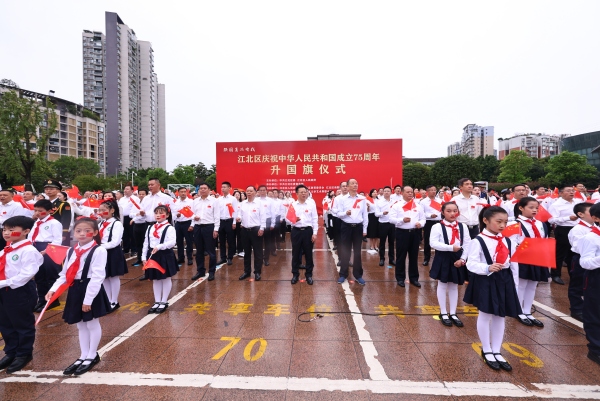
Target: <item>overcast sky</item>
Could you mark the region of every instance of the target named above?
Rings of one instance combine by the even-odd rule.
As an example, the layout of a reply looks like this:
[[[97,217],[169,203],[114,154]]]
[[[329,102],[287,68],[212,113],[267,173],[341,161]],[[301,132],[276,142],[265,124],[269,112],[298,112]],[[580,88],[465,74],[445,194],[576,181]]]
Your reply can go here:
[[[4,1],[0,15],[0,78],[11,78],[23,88],[45,93],[52,88],[59,97],[83,104],[81,32],[85,29],[105,31],[104,11],[114,11],[137,33],[138,39],[152,42],[159,82],[166,84],[167,166],[169,170],[181,163],[215,163],[215,141],[303,140],[318,134],[361,134],[363,139],[403,138],[405,157],[445,157],[447,145],[458,140],[465,124],[494,125],[496,137],[508,137],[518,132],[568,133],[575,135],[600,129],[600,1],[398,1],[196,1],[35,1]]]

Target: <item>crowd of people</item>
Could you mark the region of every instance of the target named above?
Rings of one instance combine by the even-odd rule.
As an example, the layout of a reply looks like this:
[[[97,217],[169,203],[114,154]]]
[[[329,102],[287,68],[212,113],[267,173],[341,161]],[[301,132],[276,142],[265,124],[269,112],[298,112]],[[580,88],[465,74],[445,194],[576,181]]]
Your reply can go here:
[[[513,370],[500,353],[506,315],[527,326],[543,327],[543,323],[534,317],[532,307],[539,281],[563,285],[562,268],[565,263],[570,276],[568,292],[572,317],[583,322],[589,345],[589,358],[600,364],[600,231],[595,223],[600,222],[600,195],[596,192],[590,197],[582,184],[560,186],[553,191],[520,183],[499,193],[475,186],[469,178],[460,179],[455,188],[430,185],[423,189],[400,185],[371,190],[366,196],[355,179],[349,179],[323,198],[320,211],[307,186],[298,184],[293,194],[262,186],[234,190],[229,182],[222,182],[219,191],[202,182],[194,192],[182,187],[175,194],[162,190],[160,180],[152,178],[145,189],[126,185],[123,190],[103,193],[64,191],[60,182],[48,179],[42,194],[5,188],[0,190],[0,223],[3,231],[0,256],[0,331],[6,344],[0,367],[10,373],[20,370],[32,359],[36,314],[60,306],[59,295],[68,290],[63,315],[64,322],[78,325],[81,356],[63,372],[81,376],[100,361],[97,351],[102,332],[99,318],[118,310],[121,277],[129,272],[126,257],[137,258],[132,266],[144,266],[142,280],[152,280],[154,303],[147,313],[158,314],[166,312],[173,279],[183,264],[196,265],[196,272],[190,279],[213,281],[218,264],[232,265],[234,256],[243,257],[243,272],[238,280],[260,281],[263,268],[284,244],[289,231],[292,250],[291,285],[298,284],[303,269],[307,285],[313,285],[313,251],[321,213],[326,231],[339,258],[339,284],[343,284],[352,277],[358,285],[366,285],[362,267],[364,241],[371,252],[379,255],[379,267],[387,262],[395,268],[395,280],[401,288],[409,284],[420,289],[418,258],[421,244],[424,252],[423,266],[430,266],[429,276],[436,281],[441,325],[464,327],[457,314],[458,286],[467,285],[463,301],[478,308],[477,330],[482,343],[482,359],[493,369]],[[518,246],[527,238],[547,238],[552,235],[556,240],[556,268],[510,262]],[[64,245],[65,256],[60,262],[52,257],[54,248]],[[502,236],[507,227],[519,225],[510,235]],[[549,218],[535,220],[544,210]]]

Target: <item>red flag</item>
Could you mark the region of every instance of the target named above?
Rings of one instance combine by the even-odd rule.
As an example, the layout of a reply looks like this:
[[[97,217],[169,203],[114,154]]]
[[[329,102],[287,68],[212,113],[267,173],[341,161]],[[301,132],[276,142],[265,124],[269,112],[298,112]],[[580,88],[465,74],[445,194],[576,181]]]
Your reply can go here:
[[[408,202],[402,207],[404,211],[411,211],[414,206],[414,200],[412,199]]]
[[[329,205],[328,202],[324,202],[326,203],[323,203],[323,210],[325,211],[329,209]]]
[[[513,200],[514,196],[514,194],[510,194],[507,196],[508,200]]]
[[[138,192],[136,191],[138,191],[138,186],[133,186],[134,191]]]
[[[553,238],[526,238],[519,246],[511,258],[511,262],[516,262],[552,268],[556,268],[556,240]]]
[[[363,199],[357,199],[354,204],[353,207],[353,208],[357,208],[357,207],[362,200]]]
[[[521,225],[520,223],[516,223],[516,224],[507,225],[503,231],[502,230],[502,235],[505,237],[509,237],[516,234],[517,235],[521,235],[522,233]]]
[[[430,203],[430,207],[438,211],[442,211],[441,210],[442,205],[434,200],[433,199]]]
[[[13,198],[13,200],[20,203],[22,207],[26,209],[32,210],[34,209],[34,205],[32,204],[27,204],[23,199],[21,195],[14,195]]]
[[[78,187],[74,185],[73,184],[71,189],[66,190],[67,195],[71,198],[74,199],[78,199],[78,200],[82,198],[80,195]]]
[[[583,196],[580,191],[576,190],[575,189],[575,193],[574,198],[584,200],[587,198]]]
[[[20,186],[13,185],[12,188],[15,190],[19,192],[23,192],[25,191],[25,187],[24,185]]]
[[[150,269],[151,268],[159,270],[163,275],[166,271],[162,266],[155,261],[151,259],[149,259],[143,267],[142,270]]]
[[[418,192],[415,194],[415,198],[417,199],[421,199],[421,197],[422,197],[420,192]]]
[[[449,192],[444,191],[444,196],[443,203],[450,202],[452,198],[451,194],[447,193]]]
[[[536,219],[542,222],[546,222],[553,216],[540,204],[538,208],[538,211],[535,217]]]
[[[552,199],[555,199],[559,197],[559,191],[557,187],[555,187],[553,192],[551,196]]]
[[[590,199],[592,198],[588,199],[585,201],[586,203],[595,204],[596,202],[596,200],[594,199]]]
[[[292,204],[290,207],[289,207],[286,215],[286,219],[290,221],[293,224],[297,222],[297,218],[296,214],[295,209]]]
[[[139,205],[134,199],[130,197],[131,198],[129,198],[133,205],[139,210],[141,209]]]
[[[194,213],[193,212],[189,206],[186,206],[181,209],[180,210],[179,212],[187,218],[192,217]]]
[[[100,200],[88,198],[83,204],[83,206],[86,206],[95,209],[99,207],[102,202]]]
[[[499,198],[495,204],[495,206],[501,206],[503,201],[502,198]]]
[[[59,245],[49,244],[46,249],[46,254],[57,264],[62,265],[65,259],[67,252],[69,248],[68,246],[63,246]]]
[[[230,216],[231,217],[232,217],[235,211],[234,208],[231,203],[229,203],[225,206],[227,206]]]
[[[368,195],[365,197],[372,203],[374,203],[374,201],[372,197]]]

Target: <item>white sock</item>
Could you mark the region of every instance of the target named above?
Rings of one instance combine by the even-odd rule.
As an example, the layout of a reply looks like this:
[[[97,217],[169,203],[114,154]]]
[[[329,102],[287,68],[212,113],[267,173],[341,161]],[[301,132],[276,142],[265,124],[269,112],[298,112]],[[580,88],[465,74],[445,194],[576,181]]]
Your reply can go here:
[[[448,286],[448,284],[440,281],[438,281],[437,288],[437,294],[438,302],[440,306],[440,313],[443,315],[447,314],[446,303],[446,294]]]
[[[110,302],[114,304],[118,303],[118,299],[120,291],[121,285],[120,277],[116,276],[118,277],[111,277],[110,279],[112,292],[110,296],[109,295]]]
[[[478,316],[477,323],[477,330],[480,340],[482,344],[482,349],[484,353],[492,352],[492,347],[490,337],[490,323],[492,319],[493,315],[485,313],[480,311]],[[487,360],[494,361],[495,359],[493,355],[485,355]]]
[[[172,281],[170,277],[167,278],[160,281],[162,281],[162,293],[161,302],[167,302],[172,288]]]
[[[108,298],[111,303],[112,303],[112,297],[111,299],[112,293],[112,283],[110,279],[110,277],[108,277],[104,279],[103,284],[102,284],[104,288]]]
[[[457,305],[458,301],[458,284],[452,283],[448,283],[448,294],[450,310],[450,314],[456,314]]]
[[[82,321],[77,323],[77,325],[79,336],[79,341],[81,353],[79,359],[84,360],[86,359],[89,352],[90,340],[90,334],[86,324],[87,323]]]
[[[517,296],[518,294],[519,303],[522,308],[523,308],[523,303],[525,290],[527,286],[527,284],[529,280],[519,278]]]
[[[96,357],[98,348],[101,338],[102,332],[99,319],[95,318],[90,321],[86,322],[87,327],[90,334],[89,343],[89,349],[86,360],[87,359],[93,360]],[[89,363],[92,361],[86,361]]]
[[[534,281],[526,280],[528,281],[527,286],[525,290],[522,308],[524,314],[531,317],[531,311],[534,298],[538,282]]]
[[[505,328],[505,318],[493,315],[491,317],[491,344],[492,352],[496,353],[500,353],[501,348],[503,340]],[[500,358],[495,358],[502,361],[505,361]]]
[[[161,302],[162,284],[162,280],[153,280],[153,289],[155,301],[155,303],[157,303]]]

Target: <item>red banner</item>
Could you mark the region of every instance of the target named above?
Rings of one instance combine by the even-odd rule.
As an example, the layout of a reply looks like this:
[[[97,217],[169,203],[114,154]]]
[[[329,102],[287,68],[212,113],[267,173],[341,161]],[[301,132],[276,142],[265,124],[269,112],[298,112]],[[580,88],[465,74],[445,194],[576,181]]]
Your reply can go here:
[[[366,196],[372,188],[381,188],[388,185],[402,184],[402,139],[386,139],[384,140],[336,140],[304,141],[260,142],[226,142],[216,143],[217,178],[217,189],[222,181],[230,181],[233,187],[245,189],[248,185],[265,185],[270,189],[277,189],[294,192],[296,185],[303,184],[307,186],[316,202],[317,208],[321,211],[323,197],[330,190],[337,190],[341,181],[355,178],[359,184],[359,192],[364,192]]]

